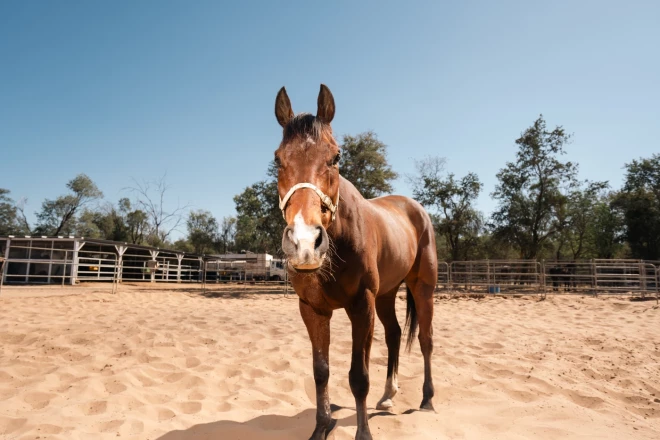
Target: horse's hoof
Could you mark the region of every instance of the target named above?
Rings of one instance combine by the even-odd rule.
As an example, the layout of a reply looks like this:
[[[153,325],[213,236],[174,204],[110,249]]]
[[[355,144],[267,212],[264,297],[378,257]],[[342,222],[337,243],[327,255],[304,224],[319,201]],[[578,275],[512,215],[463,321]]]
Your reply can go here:
[[[436,413],[436,412],[433,406],[432,401],[428,400],[430,401],[424,402],[423,401],[421,405],[420,406],[420,410],[425,411]]]
[[[391,411],[393,407],[393,403],[391,399],[387,399],[379,402],[378,403],[376,407],[377,410],[390,411]]]
[[[332,418],[329,424],[326,429],[325,438],[326,439],[328,438],[337,425],[337,420]]]
[[[330,422],[325,426],[321,426],[317,425],[314,432],[309,440],[327,440],[330,435],[337,425],[337,419],[330,419]]]
[[[356,434],[355,440],[373,440],[373,438],[370,432],[371,431],[365,430],[361,432]]]

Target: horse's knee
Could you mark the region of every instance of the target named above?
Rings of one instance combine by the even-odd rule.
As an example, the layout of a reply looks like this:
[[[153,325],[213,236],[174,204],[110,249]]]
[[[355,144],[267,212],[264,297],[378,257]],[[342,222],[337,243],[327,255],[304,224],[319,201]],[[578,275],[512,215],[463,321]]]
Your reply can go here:
[[[420,345],[421,350],[423,354],[430,353],[432,353],[433,349],[433,339],[431,334],[427,334],[426,332],[422,332],[420,331],[418,338]]]
[[[353,366],[349,372],[349,382],[351,390],[354,396],[358,399],[366,398],[369,391],[369,385],[370,387],[368,370],[363,366]]]
[[[313,366],[314,374],[314,379],[317,386],[323,386],[327,385],[329,378],[329,366],[327,362],[323,360],[314,362]]]

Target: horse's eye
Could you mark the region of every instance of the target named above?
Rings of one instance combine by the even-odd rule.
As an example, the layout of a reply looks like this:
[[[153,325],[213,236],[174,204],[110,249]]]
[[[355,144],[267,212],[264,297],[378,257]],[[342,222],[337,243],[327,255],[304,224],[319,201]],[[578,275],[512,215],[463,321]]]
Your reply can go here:
[[[334,158],[332,164],[333,165],[337,165],[339,162],[341,158],[341,154],[339,152]]]

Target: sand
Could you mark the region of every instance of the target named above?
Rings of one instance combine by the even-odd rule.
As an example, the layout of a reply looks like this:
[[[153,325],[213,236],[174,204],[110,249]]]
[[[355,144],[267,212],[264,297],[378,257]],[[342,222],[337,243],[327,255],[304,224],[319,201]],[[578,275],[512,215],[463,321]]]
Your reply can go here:
[[[315,413],[310,344],[298,312],[296,297],[273,293],[254,293],[234,285],[207,295],[190,286],[123,285],[115,296],[107,284],[60,288],[4,287],[0,300],[0,439],[143,439],[178,440],[205,439],[306,439],[313,429]],[[371,359],[370,426],[375,439],[660,439],[660,310],[654,301],[631,301],[625,298],[551,297],[542,302],[535,298],[436,299],[434,372],[436,413],[413,411],[421,403],[422,360],[418,345],[400,360],[399,391],[392,414],[374,410],[385,381],[387,354],[382,327],[377,324]],[[353,439],[356,430],[354,404],[348,383],[350,356],[350,324],[343,311],[336,311],[332,323],[330,394],[338,424],[330,439]],[[399,318],[403,320],[405,301],[398,301]]]

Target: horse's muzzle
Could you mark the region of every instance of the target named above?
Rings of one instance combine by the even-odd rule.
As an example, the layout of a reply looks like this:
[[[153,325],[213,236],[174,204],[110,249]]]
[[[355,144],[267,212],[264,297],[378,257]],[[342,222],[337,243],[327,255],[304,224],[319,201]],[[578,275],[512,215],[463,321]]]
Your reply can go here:
[[[289,265],[298,272],[313,272],[319,269],[322,265],[329,247],[329,240],[326,230],[320,225],[314,225],[297,224],[285,227],[282,240],[282,248],[287,258]]]

